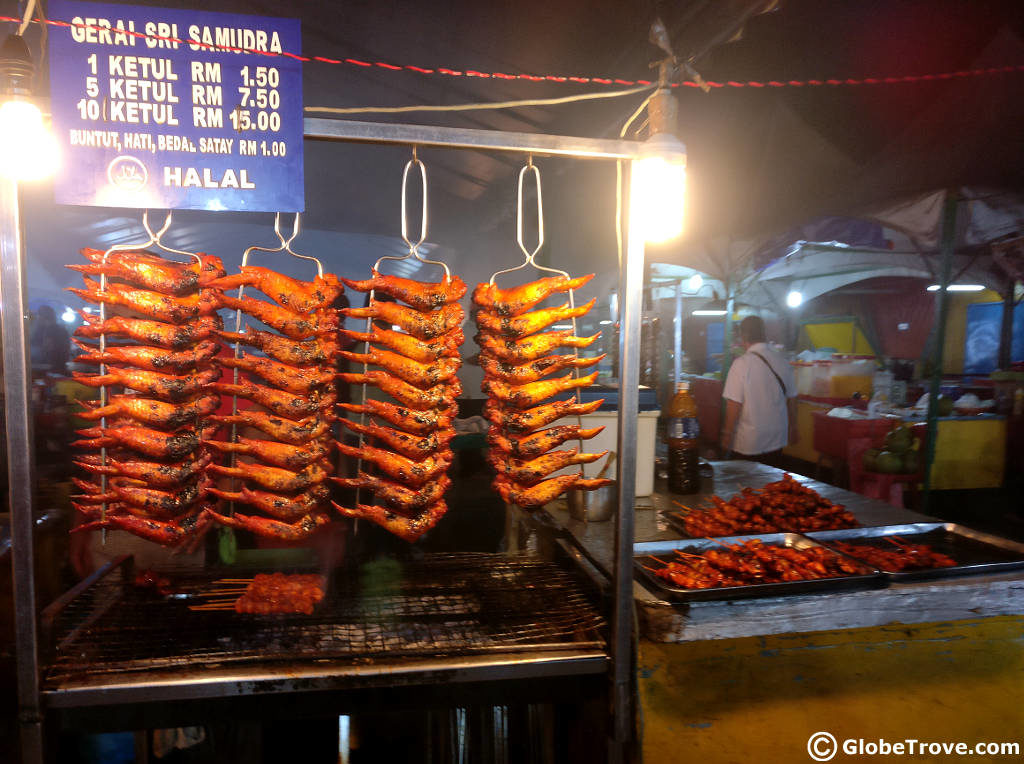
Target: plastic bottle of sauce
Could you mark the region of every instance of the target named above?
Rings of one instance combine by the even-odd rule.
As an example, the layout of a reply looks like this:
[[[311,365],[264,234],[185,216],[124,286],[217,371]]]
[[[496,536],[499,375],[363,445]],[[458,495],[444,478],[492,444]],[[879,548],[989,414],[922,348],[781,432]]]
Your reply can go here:
[[[678,494],[693,494],[700,490],[699,460],[698,445],[699,428],[696,403],[689,393],[689,384],[685,382],[676,382],[676,392],[669,405],[666,436],[668,448],[668,491]]]

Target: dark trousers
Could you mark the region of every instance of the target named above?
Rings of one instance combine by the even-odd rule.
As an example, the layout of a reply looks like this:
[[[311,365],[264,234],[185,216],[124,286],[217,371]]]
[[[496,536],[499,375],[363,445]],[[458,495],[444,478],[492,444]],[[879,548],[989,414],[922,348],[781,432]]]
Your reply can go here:
[[[759,462],[774,467],[782,469],[783,452],[781,448],[773,451],[752,455],[743,454],[736,452],[732,453],[733,458],[750,461]]]

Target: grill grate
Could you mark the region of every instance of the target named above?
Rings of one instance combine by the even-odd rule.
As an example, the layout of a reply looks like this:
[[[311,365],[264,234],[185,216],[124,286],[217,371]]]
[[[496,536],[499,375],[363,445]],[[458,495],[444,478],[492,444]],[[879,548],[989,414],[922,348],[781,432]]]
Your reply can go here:
[[[339,571],[313,615],[242,615],[229,611],[191,611],[188,606],[202,603],[217,588],[212,582],[226,575],[238,576],[238,571],[174,571],[170,575],[177,596],[165,597],[125,580],[122,566],[70,602],[56,618],[53,631],[54,658],[46,673],[47,684],[55,685],[86,676],[231,662],[335,658],[374,659],[467,655],[498,651],[520,651],[604,647],[600,632],[603,620],[576,576],[554,564],[533,558],[480,554],[433,554],[414,561],[383,561],[357,571]]]

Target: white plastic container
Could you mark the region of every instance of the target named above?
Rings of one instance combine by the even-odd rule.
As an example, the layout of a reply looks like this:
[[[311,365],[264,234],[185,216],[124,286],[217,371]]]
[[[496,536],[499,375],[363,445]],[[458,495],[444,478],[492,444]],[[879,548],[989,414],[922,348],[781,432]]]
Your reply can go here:
[[[655,443],[657,422],[660,414],[658,410],[638,412],[638,437],[636,445],[636,496],[649,496],[654,491],[655,461]],[[586,453],[599,453],[606,450],[617,451],[617,435],[618,415],[617,411],[600,411],[580,417],[584,428],[605,427],[603,431],[593,438],[582,442]],[[589,478],[595,477],[605,463],[607,456],[595,462],[583,465],[585,476]],[[567,417],[556,422],[551,426],[576,424],[576,417]],[[567,474],[578,471],[579,467],[575,465],[552,474]],[[578,448],[578,441],[569,441],[559,448]],[[614,464],[610,473],[605,476],[614,478]]]

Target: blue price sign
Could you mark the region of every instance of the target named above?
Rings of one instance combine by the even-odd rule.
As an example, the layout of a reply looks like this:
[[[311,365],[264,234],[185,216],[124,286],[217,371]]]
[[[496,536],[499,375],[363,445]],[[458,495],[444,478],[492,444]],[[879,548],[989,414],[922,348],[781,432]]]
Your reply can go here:
[[[71,23],[71,27],[52,27],[49,38],[52,109],[55,132],[64,152],[63,168],[55,184],[56,202],[64,204],[121,207],[294,212],[304,210],[302,76],[301,61],[274,53],[300,53],[301,36],[299,20],[57,0],[51,0],[48,10],[51,18]]]

